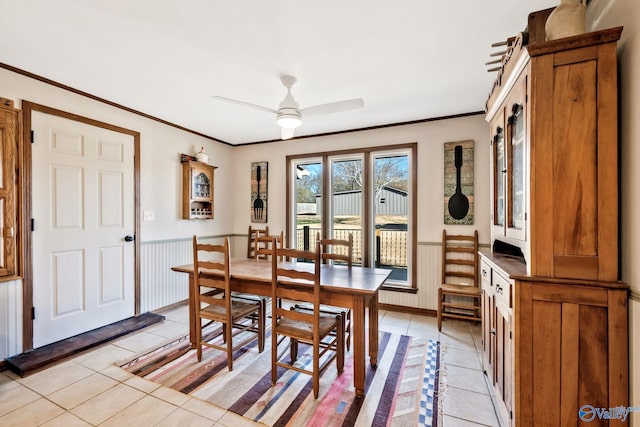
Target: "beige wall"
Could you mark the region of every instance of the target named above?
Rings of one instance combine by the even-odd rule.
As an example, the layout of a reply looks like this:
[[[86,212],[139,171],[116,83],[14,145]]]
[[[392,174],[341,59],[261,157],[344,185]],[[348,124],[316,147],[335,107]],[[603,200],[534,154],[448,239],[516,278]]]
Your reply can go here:
[[[444,177],[443,163],[444,143],[451,141],[474,140],[474,183],[475,223],[471,226],[446,226],[458,233],[470,233],[477,228],[481,245],[490,243],[489,218],[489,129],[483,114],[472,116],[319,137],[305,138],[236,148],[234,166],[238,178],[234,183],[232,193],[240,196],[233,198],[233,210],[236,214],[233,226],[236,234],[246,233],[249,222],[250,201],[249,190],[251,161],[269,161],[268,201],[270,206],[268,224],[271,231],[278,232],[286,227],[285,201],[286,155],[313,153],[362,147],[384,146],[417,142],[417,175],[418,183],[417,206],[417,252],[418,294],[383,292],[380,297],[382,303],[436,310],[436,292],[440,280],[439,272],[441,256],[439,246],[444,225],[443,217]],[[245,238],[236,238],[236,255],[241,255],[246,243]]]
[[[217,165],[231,163],[233,148],[207,139],[108,105],[0,68],[0,96],[14,100],[18,109],[22,100],[27,100],[140,132],[141,156],[141,210],[153,210],[155,214],[155,221],[143,221],[141,227],[141,235],[137,237],[142,241],[178,238],[196,234],[212,235],[226,233],[231,227],[233,215],[228,209],[216,209],[216,221],[190,221],[181,219],[182,180],[179,153],[194,154],[203,145],[210,156],[211,162]],[[220,200],[228,200],[232,195],[228,192],[231,170],[223,170],[215,174],[216,191],[215,196]]]
[[[637,213],[640,209],[640,193],[637,188],[640,181],[640,86],[638,79],[640,69],[640,4],[637,0],[591,0],[587,12],[587,23],[589,31],[619,26],[624,27],[618,47],[619,80],[620,92],[619,98],[620,118],[620,148],[621,186],[620,190],[621,206],[621,266],[622,280],[631,285],[631,297],[629,302],[630,336],[630,405],[640,407],[640,264],[637,259],[640,248],[640,222],[637,217]],[[640,427],[640,413],[634,413],[630,425]]]

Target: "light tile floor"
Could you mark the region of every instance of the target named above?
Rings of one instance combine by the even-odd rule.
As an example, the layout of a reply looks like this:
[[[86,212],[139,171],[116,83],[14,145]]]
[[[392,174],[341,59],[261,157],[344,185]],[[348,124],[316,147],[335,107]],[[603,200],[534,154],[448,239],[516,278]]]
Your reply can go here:
[[[21,378],[8,371],[0,372],[0,426],[65,426],[165,426],[231,426],[260,425],[216,406],[130,374],[114,365],[115,361],[123,360],[141,351],[159,344],[188,330],[188,308],[184,306],[164,313],[166,321],[108,343],[37,373]],[[480,343],[480,328],[476,325],[449,320],[444,323],[442,332],[438,334],[436,318],[386,311],[380,311],[379,330],[426,338],[439,339],[443,345],[443,365],[446,388],[442,402],[442,427],[467,426],[499,426],[482,371],[478,350]]]

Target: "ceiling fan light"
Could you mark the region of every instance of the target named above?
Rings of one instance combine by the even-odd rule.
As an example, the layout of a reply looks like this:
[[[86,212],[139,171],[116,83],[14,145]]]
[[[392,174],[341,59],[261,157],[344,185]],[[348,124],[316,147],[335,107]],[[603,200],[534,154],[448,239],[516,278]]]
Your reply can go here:
[[[276,122],[281,128],[294,129],[298,127],[302,124],[300,113],[294,109],[288,109],[289,111],[282,112],[282,111],[278,113]]]

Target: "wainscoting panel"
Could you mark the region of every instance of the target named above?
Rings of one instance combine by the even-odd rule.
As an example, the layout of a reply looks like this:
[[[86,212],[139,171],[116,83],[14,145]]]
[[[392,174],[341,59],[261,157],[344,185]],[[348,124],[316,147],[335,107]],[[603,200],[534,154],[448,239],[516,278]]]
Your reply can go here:
[[[22,352],[22,279],[0,283],[0,360],[18,354]]]
[[[141,243],[141,312],[158,309],[188,298],[188,280],[186,275],[170,271],[172,266],[191,263],[192,259],[191,239],[145,242]],[[417,269],[418,290],[416,294],[402,292],[384,291],[380,292],[380,303],[433,310],[437,310],[437,291],[441,278],[441,257],[442,251],[440,242],[419,242],[417,246]],[[239,257],[246,256],[246,236],[231,236],[232,257]],[[213,236],[202,239],[204,241],[220,242],[220,236]]]
[[[141,313],[158,309],[188,299],[188,278],[186,274],[172,271],[170,267],[193,263],[193,252],[192,238],[170,240],[141,242]],[[198,239],[205,242],[220,243],[220,236],[206,236]]]
[[[441,262],[442,246],[440,242],[435,243],[429,242],[419,242],[417,246],[417,272],[418,290],[416,294],[411,293],[388,291],[380,291],[380,303],[426,309],[437,310],[437,291],[441,277]]]
[[[145,242],[141,243],[141,313],[161,308],[188,298],[188,275],[171,271],[171,267],[179,265],[191,263],[193,259],[191,239]]]

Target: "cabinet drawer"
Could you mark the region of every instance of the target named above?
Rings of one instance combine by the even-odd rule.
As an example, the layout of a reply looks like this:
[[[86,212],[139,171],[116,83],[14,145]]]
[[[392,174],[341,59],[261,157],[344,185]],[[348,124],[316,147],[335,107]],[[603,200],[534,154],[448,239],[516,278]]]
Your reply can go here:
[[[496,270],[492,270],[492,274],[493,286],[495,290],[496,300],[496,305],[506,311],[512,308],[512,285],[510,281],[500,274]]]
[[[494,295],[494,290],[492,278],[492,267],[488,262],[483,259],[481,259],[480,267],[480,271],[481,289],[485,291],[489,295]]]

